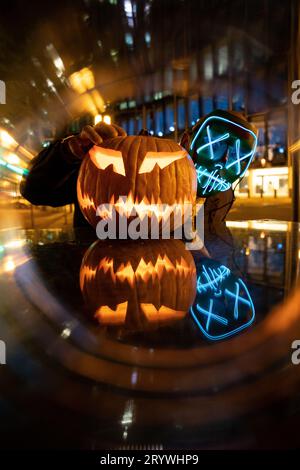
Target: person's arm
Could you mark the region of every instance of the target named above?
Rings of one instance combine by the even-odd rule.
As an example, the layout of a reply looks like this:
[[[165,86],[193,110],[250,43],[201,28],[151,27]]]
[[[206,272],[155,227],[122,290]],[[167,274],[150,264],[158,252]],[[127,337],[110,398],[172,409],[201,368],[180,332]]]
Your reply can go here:
[[[231,188],[226,191],[221,192],[213,196],[207,197],[204,204],[204,208],[205,226],[209,228],[214,227],[225,222],[226,217],[232,206],[235,199],[233,190]]]
[[[77,200],[76,189],[76,184],[81,161],[92,146],[101,144],[105,139],[122,135],[126,135],[125,131],[121,128],[115,125],[109,125],[102,123],[94,127],[86,125],[78,136],[72,136],[62,141],[57,141],[49,147],[43,150],[32,160],[27,177],[22,180],[20,188],[22,196],[34,205],[47,205],[55,207],[73,203]]]
[[[42,151],[32,160],[27,177],[23,178],[20,187],[20,191],[23,197],[35,205],[47,205],[55,207],[73,203],[76,201],[76,183],[81,160],[72,155],[65,142],[58,141]]]

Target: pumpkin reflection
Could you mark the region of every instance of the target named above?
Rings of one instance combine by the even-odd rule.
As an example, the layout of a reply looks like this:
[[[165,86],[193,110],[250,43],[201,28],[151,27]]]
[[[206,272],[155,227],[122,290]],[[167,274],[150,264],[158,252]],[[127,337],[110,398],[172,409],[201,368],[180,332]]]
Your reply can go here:
[[[193,258],[181,240],[150,240],[146,242],[128,241],[116,242],[99,241],[89,248],[83,259],[80,271],[80,287],[84,298],[92,312],[94,319],[103,325],[124,325],[129,328],[138,329],[152,328],[184,318],[193,302],[196,294],[196,270]]]

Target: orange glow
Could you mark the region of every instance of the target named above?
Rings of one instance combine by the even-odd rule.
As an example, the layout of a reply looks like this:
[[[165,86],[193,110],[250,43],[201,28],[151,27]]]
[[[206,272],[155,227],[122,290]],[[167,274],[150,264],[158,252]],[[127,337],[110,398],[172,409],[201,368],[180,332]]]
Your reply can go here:
[[[187,153],[184,151],[171,152],[167,152],[163,151],[164,152],[147,152],[141,166],[139,170],[139,174],[144,173],[148,173],[152,171],[157,164],[161,170],[178,160],[183,158],[187,156]]]
[[[85,266],[82,267],[80,271],[80,286],[81,290],[83,290],[85,282],[95,278],[97,270],[98,269],[93,269],[85,265]]]
[[[97,108],[100,112],[103,112],[105,109],[105,105],[104,101],[102,97],[98,91],[99,90],[93,90],[91,93],[92,97]]]
[[[184,318],[186,314],[186,311],[179,311],[175,310],[163,305],[158,309],[152,304],[150,303],[141,303],[140,305],[142,310],[146,317],[149,322],[155,322],[171,320]]]
[[[98,207],[97,211],[97,215],[103,218],[113,217],[113,208],[122,216],[130,217],[132,215],[137,215],[142,220],[146,217],[150,217],[155,216],[159,221],[168,219],[171,214],[179,214],[184,215],[185,211],[185,204],[189,205],[193,203],[194,199],[192,196],[176,201],[171,205],[167,205],[162,202],[160,198],[155,199],[152,197],[150,202],[145,195],[141,201],[137,197],[134,199],[131,191],[127,197],[119,197],[115,202],[115,198],[114,194],[106,205],[109,207]]]
[[[112,309],[108,306],[100,306],[95,313],[95,317],[100,323],[105,324],[112,324],[116,325],[119,324],[123,324],[125,321],[127,311],[128,303],[126,300],[125,302],[118,304],[117,305],[115,310]]]
[[[98,266],[98,270],[102,270],[105,274],[109,271],[114,284],[118,281],[123,282],[127,281],[132,288],[137,280],[141,280],[146,283],[151,277],[154,281],[155,278],[161,279],[165,271],[166,272],[171,272],[178,276],[186,277],[195,274],[195,266],[187,263],[184,258],[181,257],[180,261],[176,261],[174,265],[166,255],[162,256],[159,255],[154,265],[150,260],[147,264],[142,257],[135,271],[131,263],[121,264],[117,270],[114,269],[114,260],[106,257],[101,260]],[[87,275],[84,275],[83,284]]]
[[[83,209],[88,209],[93,208],[96,212],[96,208],[93,200],[88,196],[82,194],[81,188],[78,179],[77,186],[77,190],[78,198],[80,205],[82,208]]]
[[[90,150],[89,154],[93,163],[98,169],[105,170],[108,166],[113,165],[114,172],[125,176],[125,171],[122,153],[118,151],[111,149],[106,149],[95,146]]]

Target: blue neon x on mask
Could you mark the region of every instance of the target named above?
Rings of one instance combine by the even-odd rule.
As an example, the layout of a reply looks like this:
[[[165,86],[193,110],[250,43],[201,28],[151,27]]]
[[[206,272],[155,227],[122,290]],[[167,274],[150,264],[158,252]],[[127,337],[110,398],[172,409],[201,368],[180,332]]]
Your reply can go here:
[[[222,340],[235,335],[249,327],[253,322],[255,318],[255,308],[251,296],[247,287],[243,280],[232,273],[230,269],[214,260],[210,259],[203,259],[200,266],[197,269],[197,293],[195,301],[190,311],[195,322],[204,336],[210,340]]]

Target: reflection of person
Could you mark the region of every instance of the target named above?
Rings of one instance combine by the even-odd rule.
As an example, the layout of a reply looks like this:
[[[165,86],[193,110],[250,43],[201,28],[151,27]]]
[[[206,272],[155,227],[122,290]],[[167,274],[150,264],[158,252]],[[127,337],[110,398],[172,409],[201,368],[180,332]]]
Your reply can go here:
[[[55,207],[71,204],[75,204],[74,223],[74,227],[86,226],[88,224],[81,213],[77,200],[76,185],[79,170],[82,159],[93,145],[99,145],[106,139],[118,136],[126,136],[126,132],[120,127],[114,124],[110,126],[104,123],[100,123],[95,126],[85,126],[79,134],[56,142],[47,148],[43,150],[32,160],[28,175],[21,183],[21,193],[23,197],[35,205],[43,205]],[[233,201],[233,196],[232,189],[208,198],[205,203],[205,209],[206,221],[213,225],[224,219],[230,207],[230,202]]]

